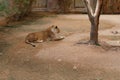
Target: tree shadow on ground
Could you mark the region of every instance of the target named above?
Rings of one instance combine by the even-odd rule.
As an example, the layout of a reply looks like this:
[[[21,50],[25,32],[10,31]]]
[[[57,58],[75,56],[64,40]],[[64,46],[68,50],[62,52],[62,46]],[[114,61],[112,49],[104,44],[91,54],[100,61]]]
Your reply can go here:
[[[99,41],[99,44],[93,45],[88,42],[90,41],[85,40],[81,40],[79,41],[74,45],[90,45],[94,46],[99,47],[106,51],[120,51],[120,46],[115,45],[111,45],[104,41]]]

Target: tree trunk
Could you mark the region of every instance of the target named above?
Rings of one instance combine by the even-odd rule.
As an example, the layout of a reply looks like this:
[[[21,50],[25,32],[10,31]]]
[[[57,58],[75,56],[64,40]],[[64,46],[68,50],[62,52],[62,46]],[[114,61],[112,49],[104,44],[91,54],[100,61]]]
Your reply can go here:
[[[91,26],[90,39],[90,44],[98,44],[98,27],[99,23],[98,19],[94,18],[91,18]]]
[[[96,0],[95,2],[96,2],[95,7],[93,7],[94,5],[92,5],[93,4],[93,0],[84,0],[84,3],[85,3],[87,10],[88,11],[89,20],[91,22],[91,32],[90,32],[90,40],[89,41],[89,43],[94,45],[98,45],[99,43],[98,42],[99,17],[100,17],[101,9],[102,7],[103,0]],[[97,1],[97,2],[96,1]]]

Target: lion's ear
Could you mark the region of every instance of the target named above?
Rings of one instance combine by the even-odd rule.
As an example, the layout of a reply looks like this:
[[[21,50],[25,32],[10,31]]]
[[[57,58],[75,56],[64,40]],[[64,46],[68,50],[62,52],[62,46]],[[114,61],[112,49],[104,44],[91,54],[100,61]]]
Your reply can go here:
[[[53,27],[54,27],[54,25],[50,26]]]
[[[56,30],[58,27],[59,26],[55,26]]]

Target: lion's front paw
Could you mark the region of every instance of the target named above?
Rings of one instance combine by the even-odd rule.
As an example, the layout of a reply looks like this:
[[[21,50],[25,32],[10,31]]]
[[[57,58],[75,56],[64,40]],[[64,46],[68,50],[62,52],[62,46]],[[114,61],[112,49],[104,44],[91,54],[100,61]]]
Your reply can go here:
[[[60,39],[64,39],[65,37],[64,36],[60,36]]]

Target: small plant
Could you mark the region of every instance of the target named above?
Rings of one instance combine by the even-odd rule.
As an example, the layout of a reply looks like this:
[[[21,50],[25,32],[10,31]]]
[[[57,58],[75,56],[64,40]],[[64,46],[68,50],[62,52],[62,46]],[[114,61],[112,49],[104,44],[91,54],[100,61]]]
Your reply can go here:
[[[32,8],[33,7],[31,7],[33,3],[35,0],[1,0],[0,3],[0,15],[5,16],[3,17],[8,17],[14,20],[19,20],[25,16],[29,14]]]
[[[6,16],[8,9],[7,11],[7,7],[8,5],[7,0],[1,0],[0,3],[0,16]]]

